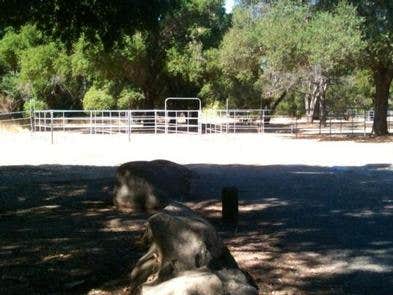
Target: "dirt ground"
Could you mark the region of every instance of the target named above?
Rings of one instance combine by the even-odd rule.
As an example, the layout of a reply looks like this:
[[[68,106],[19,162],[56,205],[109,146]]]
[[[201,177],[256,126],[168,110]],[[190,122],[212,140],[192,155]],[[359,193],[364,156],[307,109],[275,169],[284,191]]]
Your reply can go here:
[[[166,159],[185,164],[195,172],[190,199],[186,200],[186,204],[206,216],[216,227],[240,265],[254,276],[260,288],[260,294],[393,294],[393,144],[390,139],[316,137],[298,138],[265,134],[183,136],[173,135],[133,135],[129,143],[126,135],[89,135],[54,133],[54,144],[50,144],[50,134],[38,134],[7,132],[1,131],[0,136],[0,294],[121,294],[129,284],[129,274],[133,265],[143,252],[137,242],[144,226],[145,216],[119,213],[112,206],[111,197],[116,166],[127,161],[138,160]],[[237,226],[222,225],[220,218],[220,194],[222,187],[236,185],[240,191],[240,218]]]
[[[260,294],[393,294],[393,170],[391,164],[380,164],[357,166],[259,165],[190,164],[189,168],[196,172],[192,186],[192,193],[186,204],[206,216],[217,228],[240,266],[251,273],[260,287]],[[115,166],[48,165],[32,166],[0,166],[0,294],[122,294],[129,284],[128,276],[133,265],[144,251],[136,244],[143,229],[144,216],[119,213],[112,207],[111,196]],[[240,218],[237,226],[224,225],[220,219],[220,194],[222,187],[235,184],[239,189]]]
[[[50,164],[100,166],[115,166],[131,160],[142,160],[165,159],[184,164],[235,164],[258,165],[290,165],[347,166],[361,166],[369,164],[393,164],[393,142],[387,137],[382,140],[377,140],[367,137],[335,137],[325,136],[298,138],[292,135],[268,134],[206,134],[202,135],[154,134],[132,134],[130,142],[126,134],[99,135],[59,132],[54,133],[54,145],[50,140],[50,132],[35,133],[23,132],[17,133],[0,131],[0,165],[35,165]]]

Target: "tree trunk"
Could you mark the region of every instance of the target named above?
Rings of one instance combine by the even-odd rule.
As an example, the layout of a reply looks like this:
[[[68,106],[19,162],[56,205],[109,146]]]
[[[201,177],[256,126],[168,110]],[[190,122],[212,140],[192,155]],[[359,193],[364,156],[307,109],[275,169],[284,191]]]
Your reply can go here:
[[[287,90],[285,90],[275,101],[274,98],[270,98],[268,103],[264,106],[268,108],[268,112],[265,112],[264,123],[269,124],[271,119],[271,117],[275,112],[275,111],[280,103],[283,101],[287,94]]]
[[[316,119],[316,115],[318,115],[319,105],[319,85],[314,81],[309,81],[308,92],[305,97],[305,102],[307,121],[309,123],[313,123],[314,119]]]
[[[275,112],[275,111],[278,106],[283,100],[286,96],[287,95],[287,91],[284,91],[274,102],[273,100],[272,106],[271,104],[270,109],[272,113]]]
[[[311,123],[312,123],[316,120],[320,120],[320,99],[319,94],[318,94],[313,97],[313,99],[314,105],[312,114],[311,115],[311,119],[312,117]]]
[[[374,100],[374,114],[373,131],[375,135],[380,136],[388,134],[387,116],[388,109],[389,89],[392,81],[393,75],[393,68],[377,68],[374,73],[374,81],[376,89]]]
[[[304,101],[305,109],[305,113],[307,118],[307,122],[310,123],[312,121],[312,117],[310,117],[310,94],[305,94]]]
[[[327,116],[326,103],[324,98],[322,97],[321,96],[319,103],[319,116],[320,122],[322,126],[326,127],[327,120]]]
[[[327,79],[322,79],[324,80],[321,80],[319,95],[319,118],[322,125],[322,126],[326,126],[327,118],[326,99],[326,92],[327,86],[328,84]]]
[[[306,112],[307,118],[307,122],[309,123],[313,123],[314,118],[315,120],[315,115],[317,114],[318,106],[318,97],[315,92],[314,90],[308,97],[308,103]]]
[[[142,92],[144,92],[145,100],[143,107],[146,109],[154,109],[155,105],[155,101],[157,100],[157,96],[151,88],[147,89],[146,89]]]

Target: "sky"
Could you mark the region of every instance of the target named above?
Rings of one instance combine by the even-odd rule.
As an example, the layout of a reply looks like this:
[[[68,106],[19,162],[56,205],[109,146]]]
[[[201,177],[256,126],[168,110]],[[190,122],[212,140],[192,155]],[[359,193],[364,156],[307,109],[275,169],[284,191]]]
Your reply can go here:
[[[234,0],[226,0],[225,3],[225,8],[227,13],[230,13],[232,11],[234,4]]]

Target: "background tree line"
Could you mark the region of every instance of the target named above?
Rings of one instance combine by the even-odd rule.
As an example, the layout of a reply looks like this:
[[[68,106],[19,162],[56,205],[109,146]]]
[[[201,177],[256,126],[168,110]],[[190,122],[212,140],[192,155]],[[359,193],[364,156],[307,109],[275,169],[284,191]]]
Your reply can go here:
[[[379,135],[387,133],[386,116],[392,91],[393,67],[393,3],[389,1],[314,1],[282,0],[270,1],[240,0],[231,14],[225,13],[224,0],[166,0],[132,1],[128,0],[38,1],[0,1],[0,108],[4,111],[36,108],[73,109],[97,109],[160,108],[166,96],[199,96],[206,107],[224,107],[228,100],[230,108],[266,108],[299,116],[306,116],[310,121],[317,119],[325,120],[329,112],[344,112],[349,109],[375,109],[374,132]]]

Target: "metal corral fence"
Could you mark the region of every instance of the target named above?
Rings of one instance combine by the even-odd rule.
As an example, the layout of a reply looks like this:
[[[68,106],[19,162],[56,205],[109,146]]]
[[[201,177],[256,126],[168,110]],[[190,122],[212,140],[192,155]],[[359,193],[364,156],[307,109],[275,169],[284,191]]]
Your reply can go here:
[[[304,117],[299,118],[286,115],[272,114],[271,110],[261,109],[250,109],[246,110],[208,110],[203,112],[202,120],[204,128],[204,133],[234,133],[247,132],[270,133],[316,135],[328,134],[331,135],[364,135],[371,134],[374,116],[374,111],[362,111],[350,110],[342,114],[331,114],[327,116],[325,121],[317,120],[310,122]],[[388,125],[389,131],[393,131],[393,111],[388,111]]]
[[[335,135],[339,134],[348,135],[366,135],[372,133],[372,127],[374,115],[373,111],[348,111],[344,114],[330,114],[323,123],[317,119],[309,123],[306,118],[298,118],[289,116],[274,114],[265,109],[260,109],[196,110],[167,110],[157,109],[155,110],[94,110],[90,111],[76,110],[52,110],[36,111],[29,113],[24,112],[8,113],[0,113],[0,126],[8,128],[21,128],[28,129],[34,132],[50,132],[52,143],[54,134],[59,131],[66,132],[75,132],[85,134],[113,134],[118,133],[127,134],[130,140],[132,134],[138,133],[165,134],[215,134],[220,133],[224,134],[233,133],[274,133],[302,135],[316,135],[320,134]],[[389,111],[388,118],[388,129],[393,132],[393,111]]]
[[[78,110],[74,111],[49,110],[37,111],[33,112],[32,127],[32,131],[36,132],[49,131],[76,131],[80,133],[99,134],[128,133],[126,134],[137,133],[181,133],[196,134],[201,133],[200,115],[198,110],[105,110],[83,111]]]

